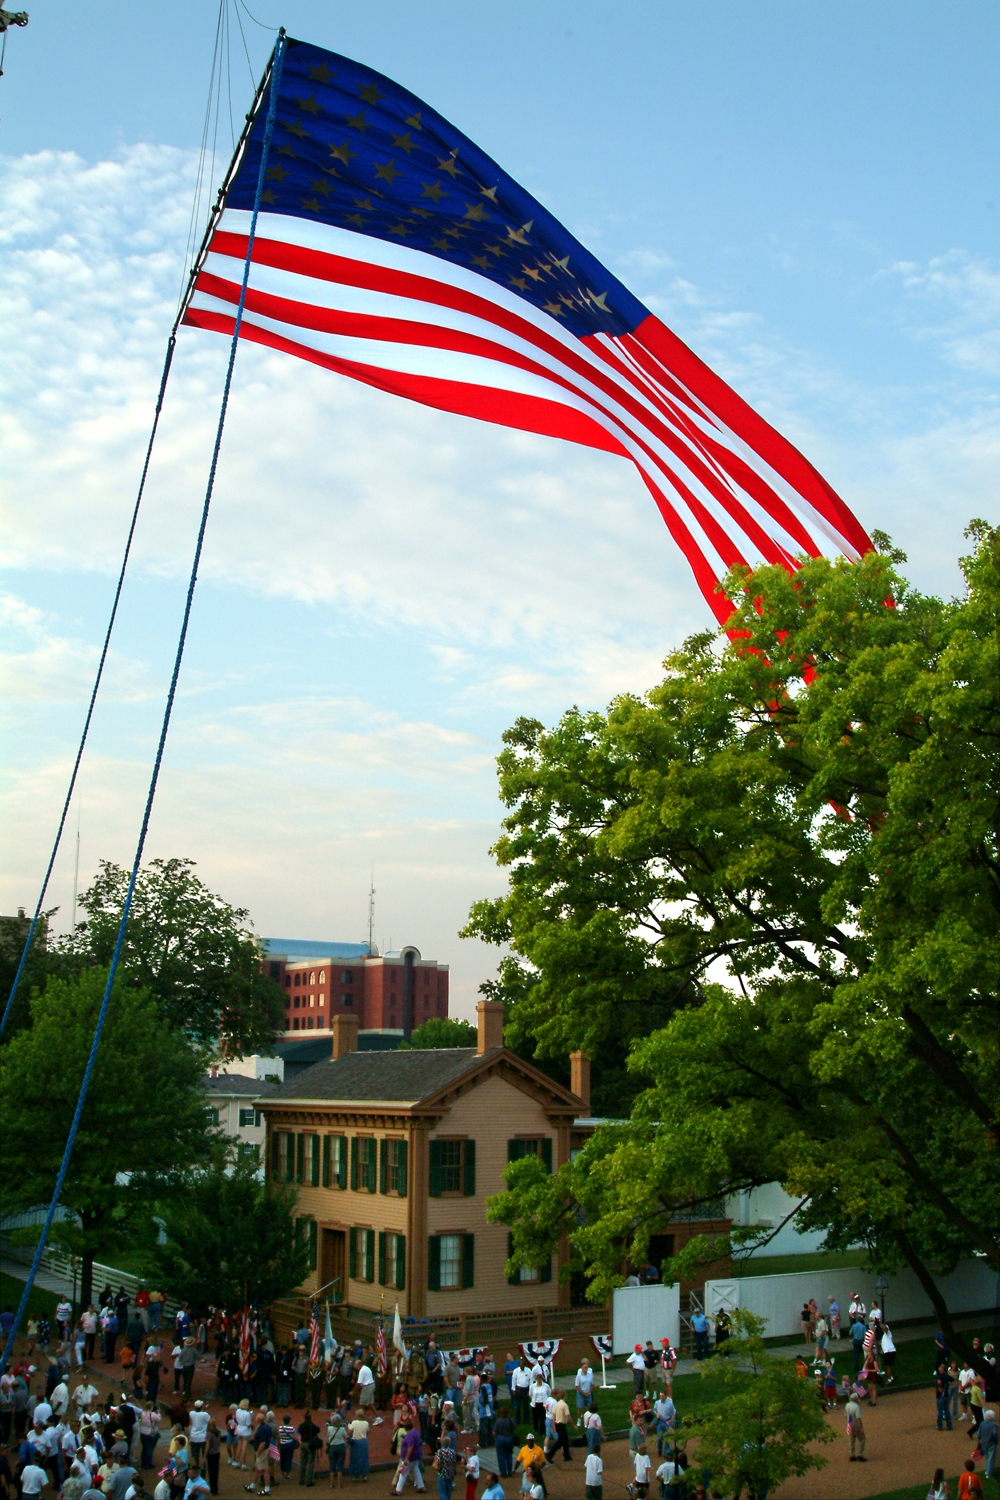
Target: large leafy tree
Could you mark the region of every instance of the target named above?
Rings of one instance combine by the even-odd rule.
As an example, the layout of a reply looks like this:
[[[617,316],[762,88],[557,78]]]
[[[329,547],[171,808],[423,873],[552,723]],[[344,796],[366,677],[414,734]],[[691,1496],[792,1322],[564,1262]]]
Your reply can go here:
[[[963,596],[946,603],[908,587],[886,542],[857,564],[808,559],[792,578],[776,567],[728,580],[738,606],[728,637],[698,636],[666,660],[666,680],[643,699],[623,697],[604,715],[573,710],[552,730],[522,719],[508,732],[500,766],[501,795],[511,811],[494,854],[511,875],[508,895],[473,907],[468,932],[511,947],[525,978],[509,1024],[543,1056],[582,1047],[594,1056],[619,1028],[633,1039],[629,1063],[639,1091],[627,1123],[602,1129],[575,1162],[545,1181],[532,1162],[515,1163],[493,1214],[514,1227],[514,1259],[531,1265],[566,1231],[600,1298],[676,1214],[699,1200],[777,1179],[802,1202],[799,1224],[825,1228],[830,1247],[862,1242],[879,1267],[911,1266],[956,1347],[961,1349],[938,1279],[970,1252],[998,1265],[997,941],[1000,934],[1000,717],[997,686],[998,533],[977,522]]]
[[[53,1236],[82,1258],[81,1297],[91,1297],[93,1261],[105,1261],[147,1234],[157,1200],[185,1170],[209,1164],[223,1147],[211,1127],[201,1087],[208,1056],[170,1025],[150,993],[122,984],[115,987],[60,1202],[74,1216],[55,1226]],[[31,998],[31,1025],[14,1036],[0,1054],[0,1133],[7,1168],[3,1176],[4,1213],[49,1203],[73,1116],[106,981],[106,970],[90,970],[71,980],[52,976]]]
[[[194,872],[194,862],[187,858],[156,859],[141,869],[137,882],[119,970],[128,983],[153,993],[170,1023],[197,1041],[233,1055],[269,1050],[284,1013],[282,991],[261,969],[261,953],[245,909],[235,908],[209,889]],[[130,872],[103,860],[93,884],[79,898],[86,917],[63,945],[61,958],[73,958],[84,967],[111,963]]]
[[[477,1028],[467,1021],[454,1018],[432,1018],[414,1029],[409,1040],[400,1041],[399,1050],[418,1049],[457,1048],[475,1047],[477,1043]]]
[[[263,1307],[297,1287],[309,1273],[309,1240],[295,1232],[295,1189],[262,1181],[256,1160],[239,1155],[234,1162],[191,1174],[181,1192],[167,1200],[164,1210],[165,1240],[152,1251],[159,1275],[178,1297],[196,1307],[219,1306],[231,1310],[247,1305]]]

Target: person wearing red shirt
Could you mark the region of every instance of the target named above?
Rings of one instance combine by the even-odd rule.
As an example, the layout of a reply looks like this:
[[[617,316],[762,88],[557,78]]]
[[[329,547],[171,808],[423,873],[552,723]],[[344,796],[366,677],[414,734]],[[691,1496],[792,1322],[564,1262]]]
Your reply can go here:
[[[983,1492],[982,1482],[975,1469],[975,1462],[971,1459],[966,1459],[964,1472],[959,1476],[957,1494],[959,1500],[982,1500]]]

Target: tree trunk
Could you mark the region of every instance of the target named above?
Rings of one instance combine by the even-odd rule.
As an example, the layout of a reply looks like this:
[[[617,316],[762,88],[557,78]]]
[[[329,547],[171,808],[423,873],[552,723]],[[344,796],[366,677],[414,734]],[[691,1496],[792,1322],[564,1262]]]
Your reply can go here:
[[[911,1268],[931,1302],[940,1324],[941,1330],[949,1342],[949,1346],[961,1355],[971,1367],[986,1378],[988,1386],[995,1380],[995,1370],[987,1362],[982,1353],[974,1353],[971,1342],[966,1340],[956,1328],[941,1291],[927,1267],[917,1254],[907,1234],[901,1229],[896,1228],[893,1232],[903,1257]]]

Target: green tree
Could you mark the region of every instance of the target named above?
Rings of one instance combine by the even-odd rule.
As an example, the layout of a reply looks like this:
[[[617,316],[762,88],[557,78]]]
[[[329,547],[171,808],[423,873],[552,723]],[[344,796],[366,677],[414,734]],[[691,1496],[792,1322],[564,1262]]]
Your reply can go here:
[[[170,1023],[200,1043],[219,1049],[220,1043],[231,1056],[269,1050],[284,1014],[283,992],[261,969],[261,952],[245,909],[235,908],[216,895],[196,876],[192,859],[155,860],[141,870],[136,886],[120,968],[126,981],[155,995]],[[84,967],[111,963],[130,872],[102,860],[98,875],[79,901],[87,916],[62,947]]]
[[[727,1356],[712,1357],[702,1372],[703,1378],[717,1399],[702,1406],[695,1417],[685,1422],[685,1431],[697,1436],[697,1470],[706,1467],[711,1471],[713,1492],[740,1499],[745,1490],[749,1500],[774,1492],[785,1480],[825,1466],[826,1459],[810,1449],[812,1444],[834,1442],[834,1435],[825,1421],[814,1381],[800,1379],[791,1360],[770,1356],[763,1343],[765,1321],[739,1309],[733,1316],[733,1335],[727,1343]]]
[[[956,1349],[965,1350],[938,1284],[964,1254],[998,1261],[997,964],[1000,907],[997,649],[998,533],[977,522],[963,596],[947,603],[910,589],[885,550],[854,563],[808,560],[792,578],[776,567],[728,580],[739,606],[729,639],[704,633],[667,658],[665,681],[644,699],[620,698],[605,715],[572,710],[553,731],[519,720],[500,759],[501,796],[512,810],[494,854],[511,875],[507,896],[474,906],[467,931],[510,947],[533,978],[511,1007],[511,1023],[542,1055],[598,1049],[619,1024],[634,1038],[628,1064],[640,1088],[628,1124],[601,1129],[577,1159],[544,1184],[517,1162],[492,1213],[514,1228],[514,1260],[532,1265],[565,1231],[598,1299],[647,1253],[649,1236],[701,1201],[777,1179],[800,1201],[799,1226],[824,1228],[831,1249],[862,1243],[878,1268],[912,1267]],[[728,1247],[697,1244],[679,1271]]]
[[[256,1160],[238,1155],[232,1164],[192,1173],[181,1191],[166,1201],[163,1212],[166,1240],[152,1251],[157,1271],[176,1296],[197,1307],[215,1305],[231,1310],[248,1306],[266,1307],[298,1286],[310,1272],[309,1241],[295,1231],[296,1190],[260,1179]]]
[[[399,1042],[399,1050],[414,1049],[457,1048],[475,1047],[477,1043],[477,1028],[467,1021],[449,1018],[432,1018],[418,1026],[412,1031],[410,1039]]]
[[[118,984],[113,995],[60,1203],[77,1218],[55,1225],[52,1236],[82,1258],[81,1297],[91,1298],[93,1260],[107,1260],[147,1232],[158,1194],[183,1170],[208,1164],[222,1147],[209,1122],[201,1085],[207,1066],[206,1055],[171,1026],[149,993]],[[6,1214],[50,1200],[73,1116],[106,981],[105,970],[89,970],[72,980],[50,977],[43,992],[31,996],[31,1026],[17,1034],[0,1054],[0,1135],[8,1168],[4,1175],[3,1210]]]

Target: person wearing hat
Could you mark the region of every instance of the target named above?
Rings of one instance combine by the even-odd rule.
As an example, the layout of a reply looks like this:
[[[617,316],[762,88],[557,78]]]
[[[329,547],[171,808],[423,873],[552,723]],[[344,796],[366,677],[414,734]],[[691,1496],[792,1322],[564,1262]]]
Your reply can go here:
[[[192,1463],[200,1467],[203,1465],[210,1414],[203,1401],[199,1399],[194,1402],[189,1419],[188,1435]]]
[[[527,1432],[522,1449],[518,1453],[514,1472],[522,1471],[521,1491],[526,1492],[530,1489],[529,1470],[535,1469],[539,1474],[546,1463],[543,1449],[538,1445],[534,1432]]]
[[[644,1391],[646,1365],[641,1344],[636,1344],[633,1351],[627,1358],[626,1363],[631,1368],[634,1392],[638,1395]]]

